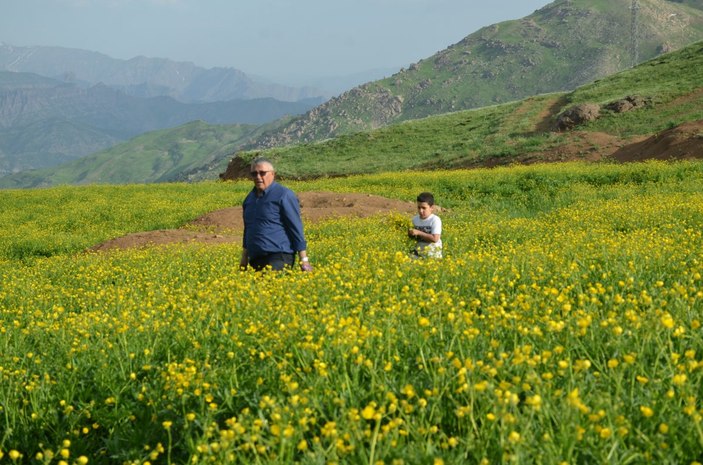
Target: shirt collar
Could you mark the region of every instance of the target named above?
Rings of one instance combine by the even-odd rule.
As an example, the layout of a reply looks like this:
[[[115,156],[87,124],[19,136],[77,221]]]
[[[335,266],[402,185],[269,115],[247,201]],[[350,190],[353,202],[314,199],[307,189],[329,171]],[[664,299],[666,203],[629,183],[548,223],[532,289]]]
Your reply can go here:
[[[264,196],[277,184],[275,180],[270,184],[270,185],[259,194],[259,192],[256,187],[252,187],[254,188],[252,190],[257,197],[262,197]]]

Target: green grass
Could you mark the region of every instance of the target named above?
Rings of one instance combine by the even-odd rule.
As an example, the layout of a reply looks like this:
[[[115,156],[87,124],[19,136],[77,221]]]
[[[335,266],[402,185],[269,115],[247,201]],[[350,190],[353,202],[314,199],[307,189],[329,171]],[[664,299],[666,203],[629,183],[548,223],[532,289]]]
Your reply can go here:
[[[3,228],[0,234],[0,256],[7,259],[19,259],[77,252],[99,243],[134,231],[175,228],[209,211],[228,206],[239,201],[247,186],[216,183],[199,183],[191,185],[162,183],[155,189],[147,185],[98,185],[82,188],[67,186],[29,190],[0,190],[0,216],[3,224],[13,226]]]

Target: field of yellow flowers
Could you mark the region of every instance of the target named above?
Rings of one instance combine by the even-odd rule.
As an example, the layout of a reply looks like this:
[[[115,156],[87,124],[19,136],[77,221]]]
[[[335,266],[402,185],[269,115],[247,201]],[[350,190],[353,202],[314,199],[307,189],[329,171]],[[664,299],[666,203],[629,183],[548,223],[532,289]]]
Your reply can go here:
[[[293,189],[367,192],[412,201],[419,191],[431,190],[443,208],[445,259],[411,260],[405,230],[410,219],[397,213],[364,219],[342,218],[305,226],[314,272],[257,273],[238,270],[239,247],[184,245],[99,253],[83,252],[90,246],[123,233],[178,226],[210,210],[240,204],[251,183],[217,183],[68,187],[26,191],[0,191],[0,463],[17,464],[347,464],[615,464],[701,464],[703,457],[703,162],[627,164],[567,164],[452,172],[404,173],[287,183]]]

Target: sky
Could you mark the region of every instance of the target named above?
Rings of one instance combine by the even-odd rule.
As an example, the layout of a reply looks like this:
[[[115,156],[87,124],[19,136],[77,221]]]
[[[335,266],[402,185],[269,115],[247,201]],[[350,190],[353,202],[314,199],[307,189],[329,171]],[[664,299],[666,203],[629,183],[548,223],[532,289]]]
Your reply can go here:
[[[126,59],[141,56],[191,62],[203,68],[222,67],[236,68],[248,74],[279,80],[352,75],[377,69],[400,68],[428,57],[483,27],[502,21],[521,18],[548,4],[550,0],[132,0],[0,0],[0,41],[14,46],[58,46],[100,52],[113,58]]]

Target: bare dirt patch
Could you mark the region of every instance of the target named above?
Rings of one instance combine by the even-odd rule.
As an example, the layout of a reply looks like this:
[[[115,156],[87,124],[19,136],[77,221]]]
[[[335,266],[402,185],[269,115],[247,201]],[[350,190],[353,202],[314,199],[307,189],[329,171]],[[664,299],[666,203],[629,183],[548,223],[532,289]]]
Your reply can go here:
[[[668,160],[699,159],[703,158],[703,120],[689,122],[654,135],[640,142],[625,146],[613,153],[610,158],[622,162],[628,162],[641,161],[653,159]]]
[[[643,137],[624,139],[606,133],[598,132],[575,131],[564,134],[568,142],[547,150],[507,157],[503,156],[471,161],[460,166],[464,168],[478,168],[483,167],[490,168],[509,165],[527,165],[537,163],[545,163],[575,161],[583,161],[592,162],[611,157],[614,153],[624,147],[642,141]]]
[[[651,136],[641,136],[629,138],[623,138],[600,132],[575,131],[566,133],[567,142],[549,150],[508,157],[495,157],[472,161],[460,166],[464,168],[473,168],[540,163],[576,161],[590,162],[604,160],[619,162],[635,162],[655,159],[664,160],[703,159],[703,120],[686,123]]]
[[[217,244],[241,243],[243,230],[242,209],[240,205],[210,212],[178,229],[139,232],[116,238],[95,246],[89,250],[101,251],[182,243]],[[304,223],[314,223],[338,217],[366,217],[382,213],[396,212],[411,215],[415,210],[415,203],[391,199],[369,194],[323,192],[303,192],[298,194]]]

